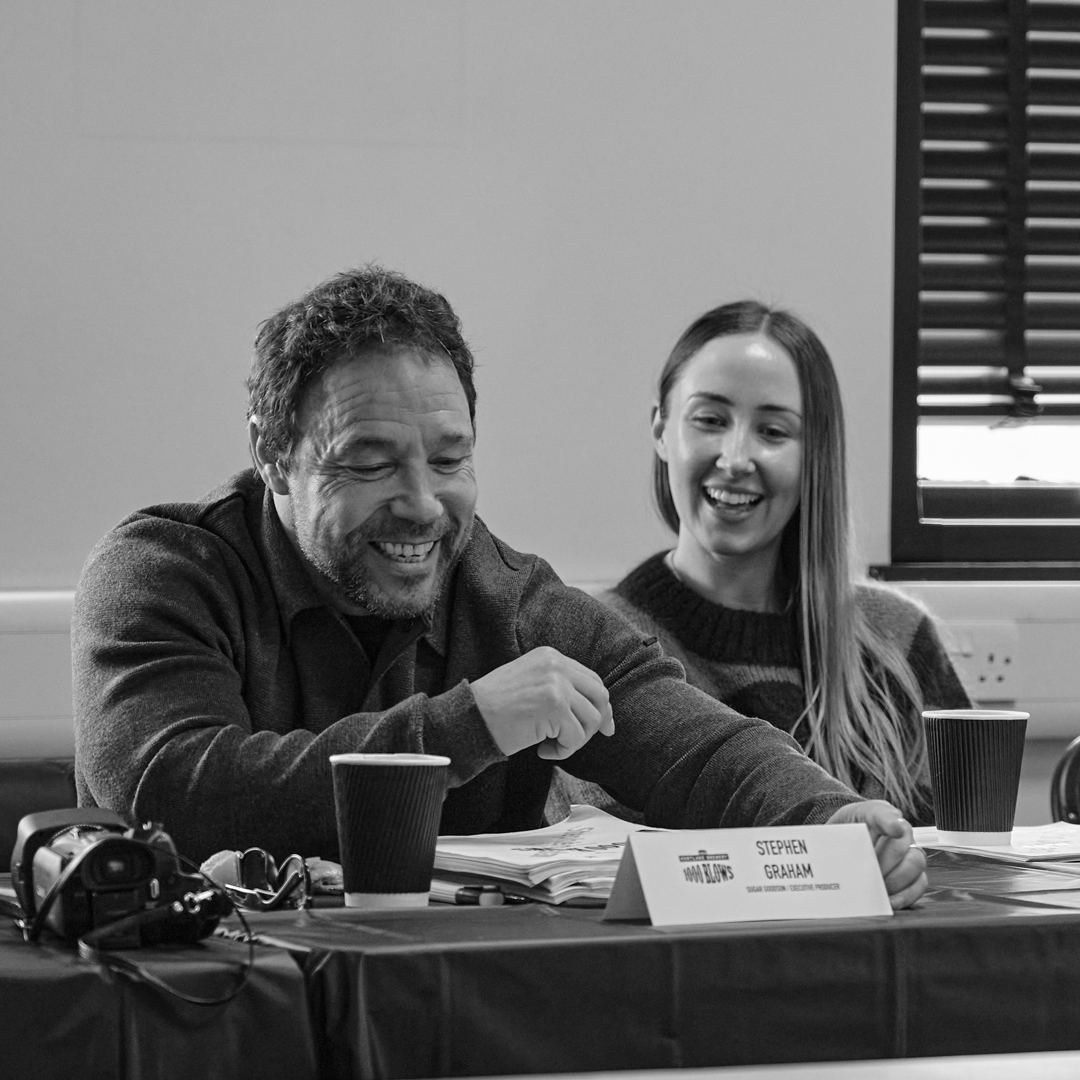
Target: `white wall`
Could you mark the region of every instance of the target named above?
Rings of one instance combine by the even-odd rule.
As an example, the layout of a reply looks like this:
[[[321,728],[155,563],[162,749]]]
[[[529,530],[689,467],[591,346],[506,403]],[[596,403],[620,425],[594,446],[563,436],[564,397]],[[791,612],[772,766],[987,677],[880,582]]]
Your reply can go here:
[[[571,580],[614,579],[665,539],[647,503],[647,417],[655,374],[674,339],[692,318],[713,304],[750,295],[792,306],[816,327],[835,356],[846,398],[860,533],[868,560],[887,561],[894,3],[887,0],[0,0],[0,138],[4,147],[0,209],[0,587],[71,587],[94,540],[138,505],[196,497],[245,463],[243,383],[254,329],[273,309],[332,272],[375,259],[444,291],[461,315],[478,359],[480,513],[513,545],[542,553]]]

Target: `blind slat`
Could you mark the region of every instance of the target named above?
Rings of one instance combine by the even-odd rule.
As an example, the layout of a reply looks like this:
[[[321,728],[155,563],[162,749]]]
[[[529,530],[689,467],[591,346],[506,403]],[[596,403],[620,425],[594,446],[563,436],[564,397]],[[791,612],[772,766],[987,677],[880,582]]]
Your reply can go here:
[[[952,404],[948,405],[919,404],[918,415],[922,417],[946,417],[961,418],[981,417],[991,418],[1012,416],[1010,406],[1003,401],[1001,403],[989,404],[974,401],[969,405]],[[1075,418],[1079,413],[1075,405],[1060,405],[1051,403],[1043,403],[1039,416],[1050,417]]]
[[[950,72],[928,71],[923,73],[923,100],[928,103],[947,104],[974,104],[1001,106],[1007,102],[1007,81],[1004,71],[993,69],[988,71]],[[1030,75],[1029,105],[1080,106],[1080,79],[1033,71]]]
[[[971,336],[944,334],[928,330],[920,338],[918,352],[920,366],[1002,365],[1006,362],[1002,335],[991,331]],[[1039,367],[1054,366],[1074,366],[1080,364],[1080,333],[1073,337],[1066,335],[1042,337],[1030,335],[1027,342],[1026,354],[1029,366]]]
[[[1004,226],[1000,221],[984,224],[962,224],[924,223],[922,227],[922,250],[927,253],[942,254],[1001,254],[1005,248],[1005,235]]]
[[[928,262],[920,267],[920,278],[921,288],[925,290],[948,291],[978,290],[983,291],[997,291],[1003,289],[1005,284],[1003,266],[1000,260],[972,263],[968,261],[957,260],[952,262]]]
[[[927,0],[923,4],[923,15],[927,25],[939,29],[1003,30],[1008,23],[1003,0]]]
[[[1006,4],[1000,0],[926,0],[924,7],[925,25],[929,27],[954,29],[961,28],[984,29],[1003,31],[1007,25]]]
[[[927,293],[920,296],[921,324],[924,328],[941,329],[1002,329],[1005,325],[1005,299],[1003,293],[956,293],[942,294]],[[1033,329],[1049,329],[1080,330],[1080,299],[1072,300],[1057,297],[1045,298],[1028,297],[1025,305],[1027,326]]]
[[[989,73],[950,73],[926,72],[923,76],[923,100],[927,102],[1002,105],[1007,101],[1007,85],[1005,76],[1000,70]]]
[[[926,253],[940,255],[999,255],[1005,250],[1005,230],[1002,222],[991,219],[986,222],[924,222],[922,229],[922,250]],[[1069,256],[1080,255],[1080,227],[1072,227],[1062,224],[1044,224],[1029,221],[1027,232],[1027,250],[1030,255]]]
[[[1030,216],[1048,218],[1066,218],[1080,215],[1080,189],[1064,189],[1058,190],[1043,188],[1028,188],[1028,211]]]
[[[1030,255],[1052,255],[1067,256],[1080,255],[1080,227],[1070,227],[1066,225],[1044,224],[1036,222],[1029,222],[1027,232],[1027,250]]]
[[[1007,61],[1007,40],[1001,36],[985,37],[930,37],[924,41],[924,63],[928,65],[954,67],[982,67],[1005,68]],[[1065,70],[1080,68],[1080,43],[1066,39],[1034,39],[1029,42],[1029,65],[1033,68]]]
[[[924,42],[924,64],[929,65],[956,67],[972,66],[977,67],[1004,67],[1007,59],[1007,42],[1002,36],[972,38],[968,37],[929,37]]]
[[[1080,181],[1080,153],[1072,153],[1055,150],[1028,149],[1029,166],[1028,170],[1030,178],[1036,180]]]
[[[1007,136],[1007,117],[999,108],[984,112],[926,112],[923,116],[923,134],[925,139],[945,141],[1003,142]],[[1080,143],[1080,114],[1036,114],[1029,115],[1029,141],[1036,143]]]
[[[970,376],[954,375],[944,377],[934,374],[931,367],[926,375],[920,372],[919,393],[926,394],[960,396],[969,395],[1009,395],[1010,391],[1006,369],[1002,368],[997,372],[987,369],[976,369]],[[1040,396],[1065,394],[1080,395],[1080,377],[1072,375],[1051,378],[1041,374],[1035,381],[1040,388]]]
[[[1004,215],[1006,207],[1004,190],[1001,186],[981,187],[938,187],[927,185],[921,189],[922,214],[936,216],[986,217],[999,217]],[[1029,207],[1034,205],[1029,195]]]
[[[977,290],[982,291],[998,291],[1005,288],[1004,266],[1000,260],[978,261],[957,259],[953,261],[936,260],[925,262],[920,268],[921,287],[928,290],[947,291]],[[1028,266],[1025,283],[1027,290],[1035,292],[1059,292],[1080,293],[1080,264],[1035,263]]]
[[[1007,165],[1007,154],[1005,149],[999,146],[992,146],[984,148],[952,149],[927,148],[923,150],[923,177],[952,180],[958,179],[1003,181]]]
[[[992,145],[960,149],[931,147],[923,149],[923,174],[925,178],[951,180],[982,180],[1000,182],[1006,178],[1007,154],[1003,147]],[[1080,153],[1033,148],[1028,151],[1028,170],[1031,180],[1080,182]]]
[[[1028,99],[1030,105],[1076,106],[1080,103],[1080,79],[1043,74],[1039,72],[1031,72],[1030,77],[1030,85]]]
[[[940,29],[981,29],[1001,32],[1007,28],[1006,4],[1001,0],[924,0],[925,26]],[[1080,32],[1080,7],[1071,3],[1049,2],[1044,3],[1035,1],[1030,6],[1029,17],[1030,29],[1038,31],[1067,32]]]
[[[921,325],[925,328],[948,329],[1002,329],[1005,325],[1005,306],[1001,294],[992,294],[985,296],[975,294],[968,296],[951,295],[947,297],[925,296],[920,297]]]

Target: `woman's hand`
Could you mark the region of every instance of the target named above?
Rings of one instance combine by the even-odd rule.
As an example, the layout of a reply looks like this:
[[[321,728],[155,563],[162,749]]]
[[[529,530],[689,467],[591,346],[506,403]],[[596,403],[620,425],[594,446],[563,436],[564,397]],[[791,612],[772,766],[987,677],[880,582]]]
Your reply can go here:
[[[919,899],[927,888],[926,859],[921,849],[913,846],[912,828],[896,808],[886,801],[871,800],[846,805],[832,815],[827,824],[862,822],[868,826],[880,868],[893,909],[909,907]]]

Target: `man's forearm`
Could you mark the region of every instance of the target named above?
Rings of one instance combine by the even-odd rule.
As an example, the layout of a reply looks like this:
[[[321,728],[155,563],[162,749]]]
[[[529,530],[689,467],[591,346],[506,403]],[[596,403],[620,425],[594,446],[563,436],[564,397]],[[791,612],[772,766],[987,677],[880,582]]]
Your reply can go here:
[[[344,752],[423,752],[447,754],[452,760],[450,783],[456,787],[502,757],[481,722],[469,721],[475,709],[467,683],[436,697],[415,695],[386,711],[348,715],[319,733],[299,729],[286,733],[250,731],[250,726],[194,707],[185,714],[183,703],[174,700],[166,710],[137,697],[92,715],[83,714],[81,744],[89,748],[82,758],[83,780],[96,803],[113,808],[135,820],[162,820],[183,854],[198,860],[217,850],[261,846],[282,857],[294,852],[332,857],[337,845],[329,755]]]

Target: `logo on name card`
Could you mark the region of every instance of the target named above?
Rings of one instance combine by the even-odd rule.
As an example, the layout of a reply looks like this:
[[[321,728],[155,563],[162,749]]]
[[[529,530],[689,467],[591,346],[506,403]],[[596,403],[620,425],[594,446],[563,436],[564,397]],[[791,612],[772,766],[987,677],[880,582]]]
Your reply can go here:
[[[730,858],[727,853],[711,853],[701,849],[695,853],[678,856],[684,879],[693,884],[718,884],[735,880],[734,868],[729,865]]]

